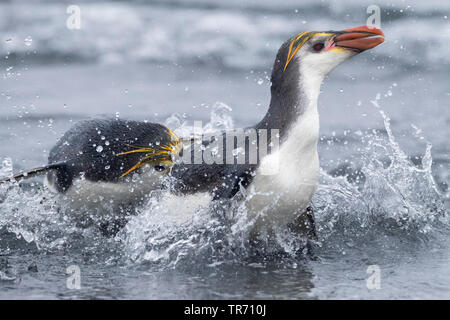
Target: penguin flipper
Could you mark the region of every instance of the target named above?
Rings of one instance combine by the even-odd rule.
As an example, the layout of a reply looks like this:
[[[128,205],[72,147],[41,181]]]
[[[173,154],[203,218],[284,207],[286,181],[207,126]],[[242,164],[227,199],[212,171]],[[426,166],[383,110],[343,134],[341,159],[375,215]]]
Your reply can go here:
[[[19,181],[31,178],[45,174],[51,171],[58,170],[59,170],[66,165],[66,161],[62,162],[51,164],[44,166],[35,168],[17,173],[11,177],[0,179],[0,184],[1,184],[13,181]]]

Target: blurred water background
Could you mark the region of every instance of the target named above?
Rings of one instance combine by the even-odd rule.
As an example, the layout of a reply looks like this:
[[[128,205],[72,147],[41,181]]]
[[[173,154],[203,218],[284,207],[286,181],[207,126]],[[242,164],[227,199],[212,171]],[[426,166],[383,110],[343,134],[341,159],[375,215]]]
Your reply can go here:
[[[287,299],[310,298],[450,298],[450,253],[448,224],[450,168],[450,85],[450,4],[446,1],[307,1],[231,0],[87,1],[2,0],[0,4],[0,157],[2,176],[46,163],[49,149],[75,121],[96,116],[108,116],[162,122],[174,127],[197,120],[207,123],[218,116],[239,127],[254,123],[262,118],[268,106],[271,66],[280,44],[294,34],[308,30],[337,30],[366,24],[368,6],[374,4],[381,8],[381,27],[386,36],[386,42],[338,67],[325,81],[319,101],[321,132],[319,151],[322,171],[321,184],[313,202],[318,220],[319,238],[314,259],[295,259],[288,255],[293,249],[288,238],[277,243],[289,257],[273,261],[248,259],[248,251],[241,252],[231,239],[219,250],[215,244],[224,241],[226,232],[203,214],[193,222],[180,228],[154,223],[169,213],[150,202],[115,239],[104,238],[93,230],[78,230],[45,204],[47,197],[38,179],[22,188],[16,185],[0,190],[0,298],[210,298],[215,299],[278,298]],[[68,290],[66,268],[70,265],[81,266],[82,289]],[[381,290],[369,290],[366,285],[368,265],[379,265],[381,272]],[[81,30],[67,29],[67,6],[77,4],[81,10]],[[183,215],[183,207],[179,206],[171,214]]]

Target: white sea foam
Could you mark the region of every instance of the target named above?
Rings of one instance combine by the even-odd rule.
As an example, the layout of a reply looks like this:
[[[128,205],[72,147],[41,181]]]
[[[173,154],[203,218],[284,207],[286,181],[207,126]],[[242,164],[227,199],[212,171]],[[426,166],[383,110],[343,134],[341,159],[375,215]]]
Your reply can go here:
[[[68,247],[83,251],[95,248],[117,257],[122,257],[127,261],[157,263],[164,268],[201,263],[221,263],[260,260],[276,257],[294,259],[303,254],[306,239],[285,229],[276,229],[255,238],[250,237],[254,221],[246,212],[245,201],[254,196],[249,190],[239,193],[237,198],[224,204],[212,202],[207,194],[176,196],[167,191],[155,191],[145,205],[141,207],[114,239],[103,238],[95,227],[84,226],[70,218],[71,214],[61,211],[61,207],[49,193],[39,187],[25,191],[15,182],[0,185],[0,230],[6,230],[43,250],[62,250]],[[434,234],[448,227],[448,214],[443,203],[444,197],[438,189],[432,175],[431,144],[424,152],[421,165],[414,165],[398,144],[390,129],[389,118],[374,99],[374,104],[384,120],[387,136],[377,132],[364,136],[364,146],[361,150],[362,163],[360,179],[354,183],[344,176],[334,177],[325,172],[321,172],[321,182],[313,199],[319,238],[318,247],[338,250],[350,243],[364,243],[377,239],[381,248],[395,246],[400,243],[426,239]],[[221,114],[213,110],[211,125],[227,123],[228,112]],[[12,163],[6,158],[0,170],[1,176],[11,176]],[[273,203],[277,202],[278,196],[273,194]],[[24,244],[17,242],[18,248]],[[113,250],[117,245],[121,250]]]
[[[173,1],[149,5],[141,3],[105,2],[81,2],[82,24],[81,30],[69,30],[64,23],[66,4],[55,1],[49,2],[37,1],[33,3],[15,1],[0,4],[0,52],[2,56],[23,57],[31,61],[97,61],[103,63],[125,63],[149,61],[159,63],[203,64],[248,70],[255,68],[265,69],[272,65],[274,55],[281,43],[294,34],[307,30],[336,30],[365,24],[367,18],[366,7],[373,2],[324,1],[319,4],[315,1],[301,2],[292,1],[274,4],[270,1],[218,3],[212,6],[207,1]],[[382,8],[382,28],[386,35],[386,42],[370,54],[377,58],[388,57],[404,67],[423,66],[441,70],[449,67],[450,21],[448,17],[449,5],[446,1],[404,2],[393,4],[388,0],[376,3]],[[29,38],[33,40],[27,46],[23,40]]]

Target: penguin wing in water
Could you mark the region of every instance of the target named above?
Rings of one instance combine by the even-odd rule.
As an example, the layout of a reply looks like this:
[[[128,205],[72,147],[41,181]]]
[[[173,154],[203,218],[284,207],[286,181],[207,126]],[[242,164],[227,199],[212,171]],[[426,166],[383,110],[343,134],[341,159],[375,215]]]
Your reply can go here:
[[[49,172],[55,170],[57,171],[62,169],[66,164],[65,162],[59,162],[61,163],[56,163],[48,165],[41,167],[34,168],[26,171],[20,172],[16,174],[11,177],[0,179],[0,184],[3,183],[14,181],[18,181],[24,179],[26,179],[41,175]]]
[[[171,171],[171,176],[174,177],[174,190],[183,193],[208,192],[212,193],[214,199],[232,198],[242,187],[247,187],[252,180],[256,169],[256,165],[241,164],[237,165],[221,164],[193,164],[189,165],[183,164],[175,164]]]
[[[250,145],[255,146],[256,137],[247,136],[244,130],[240,131],[228,130],[222,130],[217,132],[213,136],[207,135],[204,137],[191,140],[192,144],[183,150],[183,156],[184,162],[176,162],[171,170],[170,174],[173,178],[173,187],[174,191],[182,193],[208,192],[212,194],[214,199],[232,198],[242,187],[247,187],[252,180],[258,164],[257,160],[253,158],[254,164],[250,160],[250,153],[257,154],[257,149],[251,150]],[[242,156],[239,160],[238,153]],[[233,153],[239,150],[236,154]],[[227,154],[230,152],[234,154]]]

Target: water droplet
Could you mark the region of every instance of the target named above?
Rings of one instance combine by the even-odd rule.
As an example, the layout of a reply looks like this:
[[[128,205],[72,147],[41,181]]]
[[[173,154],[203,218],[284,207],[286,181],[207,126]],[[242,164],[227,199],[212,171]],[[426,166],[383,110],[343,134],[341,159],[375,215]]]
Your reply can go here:
[[[261,85],[265,82],[264,81],[262,78],[259,78],[257,82],[259,84],[257,85]]]
[[[105,145],[108,146],[110,145],[110,142],[109,141],[105,141]]]
[[[27,36],[24,40],[25,45],[27,46],[31,46],[31,45],[33,41],[33,40],[31,36]]]
[[[101,136],[101,140],[105,140],[106,139],[105,136]]]
[[[104,169],[109,170],[110,169],[110,165],[108,165],[104,167],[106,168]]]
[[[103,147],[101,146],[97,146],[96,149],[97,152],[99,153],[103,151]]]

